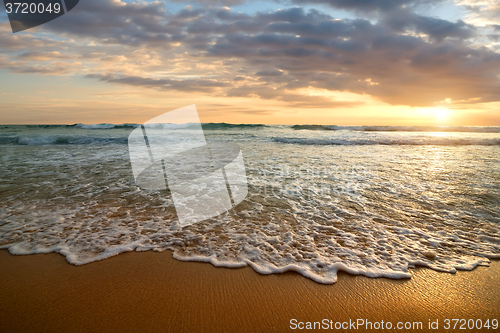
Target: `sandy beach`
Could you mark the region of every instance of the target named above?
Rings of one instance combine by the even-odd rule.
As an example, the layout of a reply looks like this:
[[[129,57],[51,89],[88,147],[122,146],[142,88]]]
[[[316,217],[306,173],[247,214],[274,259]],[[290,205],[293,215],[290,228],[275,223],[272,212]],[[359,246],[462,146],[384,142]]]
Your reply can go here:
[[[248,267],[239,269],[217,268],[205,263],[183,262],[173,259],[171,252],[129,252],[104,260],[81,266],[69,265],[63,256],[54,253],[23,256],[14,256],[5,251],[0,251],[0,332],[242,332],[291,331],[300,322],[304,323],[318,321],[346,322],[361,319],[373,322],[389,321],[394,325],[399,322],[422,322],[425,332],[430,319],[434,323],[438,318],[441,331],[446,318],[491,320],[500,318],[500,261],[492,262],[491,266],[455,274],[441,273],[423,268],[412,270],[412,278],[403,280],[375,279],[341,273],[335,285],[321,285],[294,273],[260,275]],[[367,330],[361,325],[357,331]]]
[[[500,332],[500,0],[117,0],[5,1],[0,21],[0,333],[70,333],[324,332]]]

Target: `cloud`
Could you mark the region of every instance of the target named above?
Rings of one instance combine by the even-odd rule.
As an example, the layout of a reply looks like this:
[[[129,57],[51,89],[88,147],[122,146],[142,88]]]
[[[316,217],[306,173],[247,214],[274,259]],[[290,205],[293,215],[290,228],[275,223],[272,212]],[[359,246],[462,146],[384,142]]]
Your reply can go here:
[[[30,34],[13,34],[9,24],[8,23],[0,24],[0,49],[3,53],[8,52],[14,52],[20,50],[27,50],[42,49],[46,47],[51,47],[55,48],[59,43],[45,37],[36,37]]]
[[[174,25],[166,23],[165,19],[168,15],[164,2],[157,1],[149,3],[133,3],[110,0],[89,0],[80,2],[72,11],[70,15],[65,15],[44,25],[44,28],[62,35],[70,35],[80,37],[87,37],[98,38],[102,44],[118,44],[134,46],[143,46],[148,45],[163,48],[169,48],[171,43],[175,42],[175,36],[178,31]]]
[[[15,73],[28,74],[57,75],[62,75],[68,73],[68,70],[66,66],[60,64],[40,65],[33,65],[18,63],[7,62],[0,59],[0,68],[5,68]]]
[[[168,90],[188,92],[208,92],[212,91],[216,88],[227,87],[228,83],[221,82],[214,80],[199,79],[195,80],[183,80],[161,79],[133,76],[125,76],[103,75],[89,74],[86,78],[93,78],[105,82],[121,84],[133,86],[139,86],[164,90]]]
[[[338,9],[349,10],[353,10],[357,12],[391,11],[397,9],[408,7],[412,7],[433,4],[442,0],[293,0],[294,3],[303,5],[310,4],[323,4]]]
[[[274,77],[280,76],[283,75],[283,72],[278,70],[263,70],[265,71],[260,71],[254,74],[257,76]]]
[[[255,21],[262,25],[260,33],[248,33],[243,29],[233,29],[207,47],[208,57],[237,57],[257,66],[274,67],[275,71],[288,72],[279,76],[279,81],[274,77],[266,77],[269,86],[276,87],[276,82],[281,82],[291,89],[308,86],[370,94],[392,104],[407,104],[415,106],[427,106],[451,96],[455,98],[478,96],[489,98],[500,91],[497,73],[500,68],[500,55],[485,48],[473,48],[459,41],[472,35],[474,28],[460,20],[456,23],[414,15],[399,28],[384,21],[377,25],[361,19],[336,21],[320,19],[311,12],[307,14],[302,10],[294,9],[292,14],[288,11],[255,16]],[[260,86],[248,85],[242,88],[231,89],[228,95],[257,95],[264,99],[281,94],[280,89],[270,90]],[[406,30],[413,28],[416,33],[427,33],[430,40],[423,37],[408,35]],[[323,79],[318,79],[318,73],[323,73]],[[445,41],[449,37],[458,39]],[[261,75],[263,71],[257,71],[256,75]]]
[[[213,103],[204,104],[203,113],[213,113],[211,114],[217,113],[226,114],[227,111],[230,111],[232,113],[238,113],[254,115],[258,116],[265,115],[270,115],[276,112],[278,110],[260,109],[256,110],[250,106],[248,107],[234,107],[236,106],[231,104]]]
[[[496,74],[500,69],[500,55],[488,49],[471,47],[461,41],[473,35],[474,27],[461,21],[454,22],[416,15],[404,9],[398,11],[406,15],[402,22],[385,18],[376,24],[364,19],[346,20],[337,20],[316,10],[307,12],[299,7],[267,13],[259,13],[251,17],[245,14],[235,13],[227,9],[208,11],[186,22],[183,29],[189,34],[182,43],[192,53],[201,62],[213,59],[237,59],[235,67],[228,70],[234,72],[238,69],[247,67],[255,70],[246,72],[244,76],[259,80],[241,85],[226,88],[227,96],[257,96],[264,99],[277,99],[297,106],[329,104],[333,107],[340,104],[328,99],[315,98],[314,102],[308,98],[292,101],[290,90],[306,87],[324,88],[334,91],[349,91],[360,94],[369,94],[387,103],[417,106],[429,106],[446,98],[459,99],[478,97],[482,99],[500,99],[500,87]],[[185,89],[195,82],[189,81],[189,85],[177,83],[168,87]],[[140,80],[137,84],[151,86],[150,82]],[[231,82],[232,78],[221,78],[226,82]],[[155,81],[154,85],[161,85],[163,81]],[[201,85],[195,89],[207,88]],[[116,83],[121,81],[107,80]]]
[[[214,6],[233,6],[242,4],[246,1],[244,0],[188,0],[190,1],[182,0],[173,0],[174,2],[183,3],[187,5],[199,4],[211,7]]]
[[[473,37],[475,33],[475,27],[460,20],[454,23],[449,21],[437,18],[418,15],[406,9],[402,9],[383,16],[382,22],[394,31],[402,33],[408,30],[412,30],[418,33],[424,34],[437,41],[441,41],[446,38],[452,38],[467,39]]]
[[[37,61],[39,62],[46,61],[54,59],[65,59],[66,55],[58,51],[48,52],[27,51],[29,52],[22,53],[18,55],[18,59],[24,60]]]
[[[276,89],[271,89],[263,85],[259,86],[241,86],[237,88],[230,88],[226,96],[233,97],[258,97],[264,99],[272,99],[284,102],[286,102],[288,106],[292,107],[313,108],[321,108],[352,107],[364,104],[364,102],[358,101],[347,101],[337,100],[324,96],[316,96],[300,95],[284,88]]]
[[[76,7],[72,13],[48,24],[43,39],[27,35],[13,36],[0,33],[0,50],[8,56],[1,65],[16,71],[28,70],[32,71],[53,68],[57,72],[57,62],[65,55],[68,59],[84,59],[86,66],[75,66],[79,75],[104,82],[169,91],[197,92],[230,97],[248,96],[281,101],[297,107],[344,107],[357,105],[353,102],[340,101],[325,97],[300,95],[299,91],[304,88],[324,89],[372,96],[381,101],[396,105],[430,106],[449,97],[453,100],[475,99],[479,101],[500,101],[500,53],[476,43],[472,37],[479,33],[475,26],[460,20],[455,22],[415,14],[401,5],[423,5],[427,1],[329,1],[337,6],[356,6],[383,10],[378,22],[361,19],[336,19],[315,9],[306,11],[298,7],[251,15],[234,11],[228,8],[186,8],[174,13],[167,11],[163,3],[127,3],[116,0],[87,0]],[[36,54],[30,46],[30,42],[38,43]],[[77,36],[80,43],[71,40]]]
[[[455,3],[460,6],[464,9],[469,13],[466,18],[467,22],[475,24],[482,26],[492,25],[496,25],[500,24],[500,2],[497,0],[483,0],[479,1],[475,0],[454,0]]]
[[[500,34],[489,34],[488,37],[489,38],[492,40],[497,41],[495,42],[499,42],[500,40]]]

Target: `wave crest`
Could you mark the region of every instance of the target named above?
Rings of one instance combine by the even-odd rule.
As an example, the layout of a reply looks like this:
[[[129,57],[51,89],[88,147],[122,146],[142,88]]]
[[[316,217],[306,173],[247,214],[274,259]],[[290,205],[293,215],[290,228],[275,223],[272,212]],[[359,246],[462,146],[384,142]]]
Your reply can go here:
[[[450,146],[481,145],[479,146],[500,146],[500,139],[472,138],[392,138],[364,139],[353,138],[353,139],[304,138],[274,137],[273,141],[281,143],[305,145],[415,145],[422,146],[427,145]]]
[[[477,133],[500,133],[500,127],[496,127],[486,126],[482,127],[474,126],[348,126],[326,125],[294,125],[290,127],[295,130],[315,130],[319,131],[324,130],[324,131],[341,130],[353,131],[370,132],[454,132]]]

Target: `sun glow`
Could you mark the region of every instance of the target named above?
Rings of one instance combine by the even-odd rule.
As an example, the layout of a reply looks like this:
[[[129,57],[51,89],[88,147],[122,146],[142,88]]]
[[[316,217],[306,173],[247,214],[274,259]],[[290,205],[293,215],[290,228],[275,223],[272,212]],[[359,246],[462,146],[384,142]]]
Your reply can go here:
[[[442,107],[435,107],[431,108],[420,108],[419,111],[420,115],[432,121],[433,118],[434,122],[438,123],[442,125],[450,121],[451,112],[449,109]]]
[[[450,110],[449,110],[445,108],[433,108],[432,111],[434,114],[437,120],[442,122],[448,120],[450,114]]]

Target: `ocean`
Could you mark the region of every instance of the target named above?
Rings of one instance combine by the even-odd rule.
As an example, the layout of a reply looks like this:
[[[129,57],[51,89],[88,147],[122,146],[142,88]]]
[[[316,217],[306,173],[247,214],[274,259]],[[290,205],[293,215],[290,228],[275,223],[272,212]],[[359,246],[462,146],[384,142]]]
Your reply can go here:
[[[128,136],[137,124],[16,125],[0,126],[0,247],[18,255],[57,252],[65,256],[68,262],[79,265],[103,259],[127,251],[173,251],[175,259],[208,262],[216,266],[231,267],[249,266],[259,273],[268,274],[294,271],[319,283],[335,283],[338,270],[370,277],[411,278],[409,268],[424,266],[434,270],[453,273],[457,270],[470,270],[500,256],[500,127],[437,127],[278,125],[239,125],[203,123],[206,140],[213,143],[230,142],[240,147],[247,173],[248,193],[246,199],[224,214],[181,228],[170,191],[141,189],[135,183],[129,157]]]

